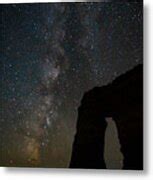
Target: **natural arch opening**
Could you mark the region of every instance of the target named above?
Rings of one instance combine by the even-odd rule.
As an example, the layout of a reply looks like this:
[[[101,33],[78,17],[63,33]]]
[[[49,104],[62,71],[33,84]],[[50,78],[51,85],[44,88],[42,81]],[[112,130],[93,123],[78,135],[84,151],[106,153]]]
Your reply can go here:
[[[104,159],[106,164],[106,168],[109,169],[122,169],[123,167],[123,155],[120,150],[121,146],[118,136],[118,130],[115,122],[112,117],[106,117],[105,119],[107,123],[107,127],[105,132],[105,136],[104,151]]]

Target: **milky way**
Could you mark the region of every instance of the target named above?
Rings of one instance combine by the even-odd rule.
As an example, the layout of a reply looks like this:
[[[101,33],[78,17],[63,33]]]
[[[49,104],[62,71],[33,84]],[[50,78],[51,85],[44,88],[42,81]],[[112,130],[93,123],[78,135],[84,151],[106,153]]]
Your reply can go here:
[[[84,93],[96,86],[101,86],[110,82],[118,76],[134,66],[142,62],[142,3],[52,3],[50,4],[20,4],[0,5],[0,75],[1,79],[0,94],[0,135],[1,139],[0,148],[0,153],[2,156],[0,159],[0,165],[11,166],[32,166],[55,167],[68,167],[71,155],[72,145],[74,137],[77,117],[77,110]]]

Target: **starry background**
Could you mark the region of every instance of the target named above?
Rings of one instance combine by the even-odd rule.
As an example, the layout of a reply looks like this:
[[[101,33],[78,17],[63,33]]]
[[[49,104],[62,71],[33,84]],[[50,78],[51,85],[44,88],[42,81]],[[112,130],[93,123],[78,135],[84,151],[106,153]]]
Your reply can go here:
[[[77,118],[77,110],[84,93],[96,86],[101,86],[110,82],[118,76],[138,64],[142,62],[142,3],[95,3],[61,3],[39,4],[16,4],[0,5],[0,79],[1,77],[0,93],[0,165],[5,166],[60,167],[68,167],[71,156],[72,146]]]

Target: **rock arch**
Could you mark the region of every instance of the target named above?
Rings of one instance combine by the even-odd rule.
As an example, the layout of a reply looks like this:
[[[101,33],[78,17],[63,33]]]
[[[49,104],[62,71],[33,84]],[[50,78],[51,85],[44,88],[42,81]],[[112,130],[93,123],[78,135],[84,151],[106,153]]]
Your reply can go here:
[[[123,169],[143,169],[143,65],[137,65],[137,66],[117,78],[110,84],[106,86],[100,87],[96,87],[85,94],[82,100],[81,105],[78,110],[77,131],[74,140],[72,153],[70,165],[70,168],[86,168],[105,169],[106,167],[103,155],[104,153],[104,137],[107,124],[104,117],[113,117],[117,125],[121,147],[121,151],[124,156]]]

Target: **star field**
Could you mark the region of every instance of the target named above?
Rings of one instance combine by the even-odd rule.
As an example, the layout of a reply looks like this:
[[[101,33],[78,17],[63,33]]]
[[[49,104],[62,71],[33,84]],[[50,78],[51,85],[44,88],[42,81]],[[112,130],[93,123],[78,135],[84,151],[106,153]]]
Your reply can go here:
[[[84,93],[96,86],[101,86],[110,82],[118,76],[138,64],[142,62],[142,3],[51,3],[49,4],[20,4],[0,5],[0,75],[1,79],[0,94],[0,131],[1,141],[0,145],[1,165],[14,166],[33,166],[56,167],[68,167],[71,153],[77,117],[77,110]]]

